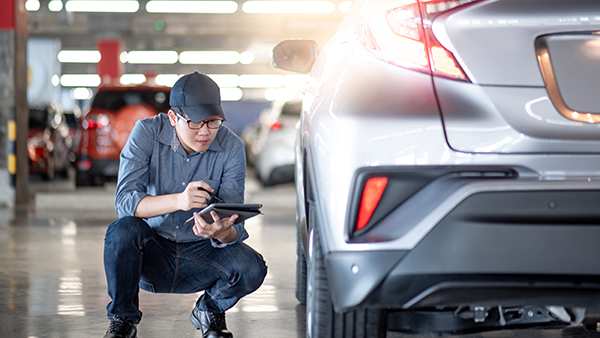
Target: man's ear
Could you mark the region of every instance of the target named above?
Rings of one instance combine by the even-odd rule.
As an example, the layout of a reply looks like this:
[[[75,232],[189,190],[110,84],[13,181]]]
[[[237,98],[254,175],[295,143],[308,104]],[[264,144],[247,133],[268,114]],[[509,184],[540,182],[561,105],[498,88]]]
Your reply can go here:
[[[168,112],[169,120],[170,120],[170,124],[174,127],[175,127],[177,121],[177,117],[175,113],[171,108]]]

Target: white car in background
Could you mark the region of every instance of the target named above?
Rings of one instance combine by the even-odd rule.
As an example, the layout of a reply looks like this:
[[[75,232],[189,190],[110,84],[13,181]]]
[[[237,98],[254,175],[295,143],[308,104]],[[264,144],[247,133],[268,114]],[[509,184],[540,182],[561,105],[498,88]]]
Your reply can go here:
[[[294,182],[294,144],[296,136],[296,126],[299,120],[302,103],[300,99],[288,100],[274,101],[271,107],[261,113],[256,123],[250,125],[242,131],[241,138],[245,141],[248,162],[255,168],[260,182],[265,186]]]

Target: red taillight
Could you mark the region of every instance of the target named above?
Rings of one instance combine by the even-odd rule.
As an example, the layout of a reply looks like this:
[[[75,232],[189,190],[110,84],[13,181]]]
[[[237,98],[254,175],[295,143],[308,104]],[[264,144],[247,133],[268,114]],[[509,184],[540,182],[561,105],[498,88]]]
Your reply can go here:
[[[281,129],[282,126],[280,122],[278,121],[276,121],[270,125],[270,129],[273,130],[277,130]]]
[[[90,160],[88,159],[85,159],[77,161],[77,168],[82,171],[87,171],[91,168],[92,164]]]
[[[87,118],[89,119],[84,119],[82,122],[82,128],[85,129],[96,129],[97,125],[95,120],[91,119]]]
[[[431,25],[435,17],[442,13],[463,5],[480,0],[407,0],[394,2],[371,12],[362,18],[357,25],[356,33],[360,42],[377,57],[383,61],[422,72],[459,80],[469,81],[452,53],[443,47],[436,38],[431,29]]]
[[[96,115],[88,116],[83,120],[81,124],[83,129],[93,129],[102,128],[108,125],[109,124],[109,120],[108,116],[101,114],[100,115]]]
[[[368,223],[379,202],[387,184],[388,180],[386,177],[374,177],[376,178],[371,178],[366,182],[359,207],[358,217],[355,230],[358,231],[364,228]]]

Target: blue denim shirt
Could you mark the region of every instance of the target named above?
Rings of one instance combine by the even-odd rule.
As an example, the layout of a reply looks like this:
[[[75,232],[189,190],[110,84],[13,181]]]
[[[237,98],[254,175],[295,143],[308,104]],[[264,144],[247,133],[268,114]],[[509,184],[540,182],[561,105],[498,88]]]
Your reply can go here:
[[[133,216],[141,199],[148,195],[155,196],[183,192],[188,184],[193,181],[205,181],[214,189],[214,193],[228,203],[243,203],[246,172],[246,160],[244,146],[240,138],[224,125],[220,127],[214,140],[206,152],[194,152],[188,155],[179,142],[174,127],[170,124],[168,115],[162,113],[156,116],[137,121],[121,153],[117,187],[115,194],[115,207],[119,217]],[[180,211],[147,219],[148,224],[161,236],[176,242],[192,242],[206,239],[194,235],[192,227],[183,224],[197,209],[188,211]],[[236,241],[230,244],[242,242],[248,235],[242,222],[234,225],[238,233]],[[213,245],[218,246],[218,242],[213,240]]]

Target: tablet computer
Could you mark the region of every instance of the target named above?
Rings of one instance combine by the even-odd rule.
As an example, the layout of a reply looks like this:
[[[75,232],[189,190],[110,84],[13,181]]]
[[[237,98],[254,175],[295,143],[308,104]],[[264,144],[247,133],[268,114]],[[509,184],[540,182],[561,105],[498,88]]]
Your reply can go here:
[[[198,212],[200,216],[204,218],[207,222],[212,223],[214,222],[210,213],[212,210],[216,211],[220,218],[227,218],[237,213],[238,217],[235,222],[236,224],[250,218],[263,213],[259,210],[263,204],[252,204],[230,203],[215,203],[206,207]],[[194,225],[194,216],[185,221],[185,225]]]

